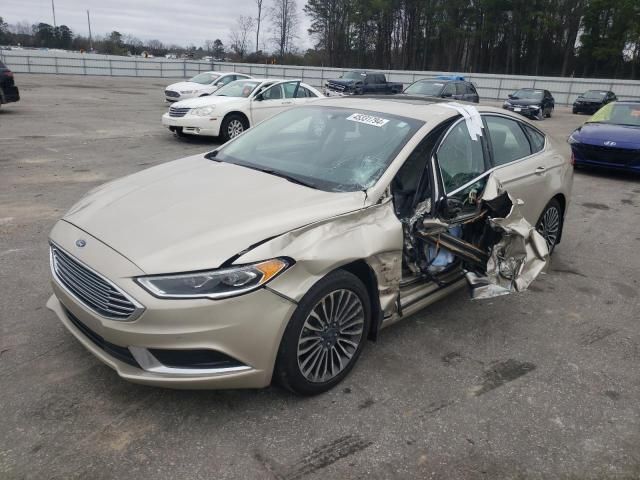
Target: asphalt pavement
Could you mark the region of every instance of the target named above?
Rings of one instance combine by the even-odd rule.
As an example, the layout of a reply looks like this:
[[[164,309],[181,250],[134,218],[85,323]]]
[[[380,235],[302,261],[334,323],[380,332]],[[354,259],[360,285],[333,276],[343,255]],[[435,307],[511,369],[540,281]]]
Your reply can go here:
[[[216,139],[177,139],[161,126],[165,80],[41,75],[15,75],[23,100],[0,107],[0,479],[108,479],[112,478],[197,479],[405,479],[635,479],[640,478],[640,253],[640,178],[624,174],[578,170],[562,242],[555,251],[549,271],[523,293],[474,303],[463,290],[383,332],[376,343],[368,343],[354,372],[333,391],[313,398],[298,398],[276,387],[255,391],[174,391],[128,384],[88,353],[44,306],[50,294],[47,234],[56,220],[87,191],[104,182],[168,161],[214,148]],[[538,123],[567,153],[566,138],[586,118],[559,107],[552,118]]]

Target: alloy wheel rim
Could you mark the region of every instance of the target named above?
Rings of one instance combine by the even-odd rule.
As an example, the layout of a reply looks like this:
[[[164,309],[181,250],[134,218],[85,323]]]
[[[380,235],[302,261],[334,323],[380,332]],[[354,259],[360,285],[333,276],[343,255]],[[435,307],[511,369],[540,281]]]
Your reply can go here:
[[[237,120],[232,120],[229,124],[228,129],[228,133],[230,138],[234,138],[236,136],[240,134],[244,131],[244,127],[241,121]]]
[[[340,374],[351,362],[362,340],[365,322],[363,305],[360,299],[353,291],[341,289],[331,292],[318,301],[306,318],[298,340],[297,351],[297,358],[299,370],[306,380],[315,383],[323,383],[331,380]]]
[[[547,244],[549,251],[551,251],[557,242],[560,224],[560,211],[555,207],[549,207],[544,213],[537,230],[544,238]]]

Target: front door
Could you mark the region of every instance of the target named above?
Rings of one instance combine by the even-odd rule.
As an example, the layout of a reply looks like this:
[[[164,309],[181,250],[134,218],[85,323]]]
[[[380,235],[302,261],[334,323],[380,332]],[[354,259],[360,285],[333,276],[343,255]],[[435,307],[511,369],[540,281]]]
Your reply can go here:
[[[289,81],[287,82],[279,82],[262,91],[251,100],[251,108],[252,126],[295,105],[295,97],[300,81]]]

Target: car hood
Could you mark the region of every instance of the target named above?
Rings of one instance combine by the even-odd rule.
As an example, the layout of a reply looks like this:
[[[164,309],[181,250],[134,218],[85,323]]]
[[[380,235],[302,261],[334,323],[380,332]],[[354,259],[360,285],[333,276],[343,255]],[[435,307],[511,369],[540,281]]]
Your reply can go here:
[[[233,164],[216,162],[199,155],[167,163],[111,182],[92,191],[72,208],[63,219],[90,234],[126,257],[148,274],[192,271],[216,267],[240,252],[258,243],[311,223],[363,208],[365,197],[364,192],[337,193],[320,191],[290,182],[285,179]]]
[[[640,149],[640,127],[627,126],[592,122],[594,123],[586,123],[572,134],[573,138],[579,142],[594,145],[605,145],[606,141],[608,146],[614,146],[618,148],[623,148]],[[615,142],[615,145],[611,145],[610,142]]]
[[[332,79],[327,82],[331,83],[344,86],[351,86],[355,84],[357,80],[349,79]]]
[[[542,99],[537,100],[531,99],[507,99],[506,101],[510,103],[515,106],[523,106],[536,105],[540,105],[542,101]]]
[[[182,82],[178,82],[170,85],[165,89],[170,90],[178,91],[189,90],[195,90],[200,91],[205,89],[210,85],[205,85],[193,82],[184,81]]]
[[[195,108],[207,106],[246,102],[249,99],[242,97],[238,97],[218,96],[214,94],[204,97],[199,97],[180,101],[173,104],[173,107],[178,108]]]

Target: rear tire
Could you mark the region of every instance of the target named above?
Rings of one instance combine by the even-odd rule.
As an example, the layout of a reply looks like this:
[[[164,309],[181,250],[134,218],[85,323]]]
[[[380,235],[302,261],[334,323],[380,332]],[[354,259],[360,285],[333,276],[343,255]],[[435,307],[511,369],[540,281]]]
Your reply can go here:
[[[220,132],[220,137],[225,143],[231,139],[239,135],[249,128],[249,124],[245,117],[239,114],[231,114],[225,117],[221,125]]]
[[[563,212],[559,201],[554,197],[546,206],[541,215],[536,225],[536,230],[545,238],[550,254],[552,254],[562,234],[563,222]]]
[[[345,378],[354,366],[366,342],[371,320],[370,299],[366,288],[356,276],[343,270],[338,270],[329,274],[314,285],[303,297],[288,324],[281,341],[274,372],[274,379],[285,388],[299,395],[316,395],[331,389]]]

